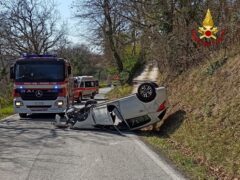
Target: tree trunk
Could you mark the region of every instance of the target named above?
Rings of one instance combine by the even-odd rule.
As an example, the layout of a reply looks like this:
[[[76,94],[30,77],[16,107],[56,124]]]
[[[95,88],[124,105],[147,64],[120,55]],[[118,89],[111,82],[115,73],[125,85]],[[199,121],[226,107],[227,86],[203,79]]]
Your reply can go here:
[[[113,53],[113,55],[116,61],[118,71],[120,74],[123,70],[123,65],[122,60],[117,50],[116,45],[114,41],[114,36],[113,36],[114,34],[112,21],[110,13],[109,0],[104,0],[104,13],[107,23],[108,27],[108,31],[107,29],[106,33],[109,43],[110,47]]]

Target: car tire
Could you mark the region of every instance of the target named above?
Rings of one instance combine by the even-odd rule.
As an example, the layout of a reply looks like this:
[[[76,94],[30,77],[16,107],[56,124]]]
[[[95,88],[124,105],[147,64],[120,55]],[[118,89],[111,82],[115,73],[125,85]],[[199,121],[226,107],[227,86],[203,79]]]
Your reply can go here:
[[[140,100],[143,102],[149,102],[153,100],[156,96],[156,91],[155,87],[156,88],[154,84],[152,83],[145,83],[141,84],[138,88],[137,92],[137,96],[139,99]]]
[[[27,113],[19,113],[20,118],[26,118],[27,117]]]

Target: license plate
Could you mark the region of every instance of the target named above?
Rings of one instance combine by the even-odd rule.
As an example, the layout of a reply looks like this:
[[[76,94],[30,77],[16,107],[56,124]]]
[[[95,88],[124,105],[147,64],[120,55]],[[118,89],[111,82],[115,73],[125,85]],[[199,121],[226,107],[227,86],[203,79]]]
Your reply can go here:
[[[44,102],[36,102],[33,104],[38,105],[44,105]]]

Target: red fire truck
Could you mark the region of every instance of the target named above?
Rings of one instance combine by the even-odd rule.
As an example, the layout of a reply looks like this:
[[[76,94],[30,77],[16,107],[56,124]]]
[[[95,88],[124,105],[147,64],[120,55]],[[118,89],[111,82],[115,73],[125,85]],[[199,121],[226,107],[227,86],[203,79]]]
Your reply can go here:
[[[29,114],[40,113],[63,113],[65,109],[69,106],[71,98],[71,84],[70,82],[71,68],[70,64],[67,60],[50,55],[26,55],[16,60],[16,61],[10,70],[10,76],[14,81],[14,87],[13,91],[14,99],[14,108],[16,113],[19,113],[19,117],[25,117]]]

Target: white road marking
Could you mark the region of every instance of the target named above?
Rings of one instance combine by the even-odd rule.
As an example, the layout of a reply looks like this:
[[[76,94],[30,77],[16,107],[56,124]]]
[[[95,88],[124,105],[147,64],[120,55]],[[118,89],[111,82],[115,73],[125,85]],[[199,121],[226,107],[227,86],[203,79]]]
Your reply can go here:
[[[160,168],[174,180],[183,180],[187,179],[182,176],[184,175],[182,175],[170,166],[167,162],[154,152],[150,149],[140,140],[139,139],[136,135],[132,134],[130,135],[126,135],[129,137],[141,148],[141,150],[147,154]]]

